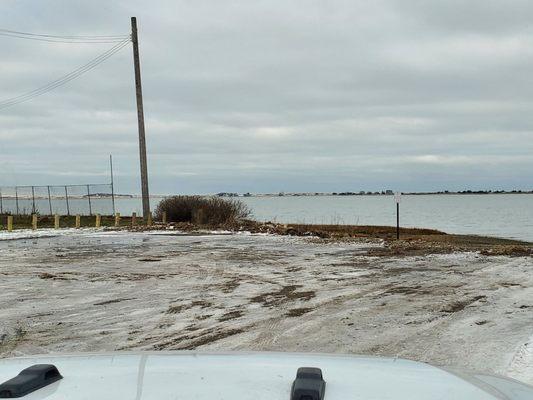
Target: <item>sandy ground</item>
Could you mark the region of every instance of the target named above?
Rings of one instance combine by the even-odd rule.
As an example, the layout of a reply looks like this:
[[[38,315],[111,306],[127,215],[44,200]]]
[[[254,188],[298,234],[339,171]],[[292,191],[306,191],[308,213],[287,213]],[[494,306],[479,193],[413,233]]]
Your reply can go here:
[[[244,234],[202,235],[81,231],[65,231],[41,231],[38,238],[29,231],[0,235],[0,352],[2,356],[55,352],[106,351],[143,349],[268,350],[366,354],[402,357],[442,365],[500,373],[533,384],[533,257],[483,256],[474,252],[403,257],[375,256],[366,253],[380,243],[330,243],[318,239]]]

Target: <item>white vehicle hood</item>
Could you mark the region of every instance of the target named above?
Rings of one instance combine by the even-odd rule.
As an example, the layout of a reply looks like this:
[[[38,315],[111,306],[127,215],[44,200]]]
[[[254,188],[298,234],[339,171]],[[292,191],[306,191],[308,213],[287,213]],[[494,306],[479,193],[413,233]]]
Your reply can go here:
[[[520,400],[533,399],[533,388],[513,380],[490,375],[455,373],[422,363],[398,359],[328,355],[280,353],[222,353],[216,354],[188,352],[142,352],[136,353],[121,353],[23,357],[0,360],[0,384],[14,377],[23,369],[35,364],[54,364],[64,378],[21,398],[27,400],[47,399],[52,400],[126,400],[164,400],[168,399],[185,400],[289,400],[292,383],[299,367],[319,367],[322,371],[326,386],[324,400],[482,400],[505,399]]]

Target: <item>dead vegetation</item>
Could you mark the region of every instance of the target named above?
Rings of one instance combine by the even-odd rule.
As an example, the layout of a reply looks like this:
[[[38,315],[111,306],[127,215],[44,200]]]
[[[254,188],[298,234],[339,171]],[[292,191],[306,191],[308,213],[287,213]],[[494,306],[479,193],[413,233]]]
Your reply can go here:
[[[96,306],[105,305],[117,303],[125,301],[134,300],[134,298],[118,298],[120,299],[115,299],[98,302],[93,304],[94,305]]]
[[[499,245],[488,249],[481,250],[480,254],[488,256],[496,256],[494,255],[503,256],[517,257],[528,256],[533,256],[533,248],[529,246],[523,246],[515,245],[503,246]]]
[[[307,308],[303,307],[305,308],[298,308],[289,310],[285,315],[285,316],[290,317],[298,317],[310,312],[314,310],[313,308]]]
[[[263,293],[250,299],[254,303],[261,303],[264,307],[268,307],[277,306],[283,303],[288,301],[301,300],[306,301],[311,299],[315,297],[316,295],[315,291],[297,291],[297,289],[301,288],[301,285],[288,285],[290,286],[285,286],[278,291]]]
[[[224,314],[220,317],[218,319],[219,322],[222,322],[231,320],[239,318],[243,316],[244,315],[243,311],[239,310],[234,310],[236,311],[231,311]]]
[[[225,293],[230,293],[234,291],[240,284],[241,280],[237,278],[233,278],[233,279],[227,281],[219,285],[222,292]]]
[[[237,222],[249,216],[251,211],[245,204],[238,200],[228,199],[217,197],[187,196],[174,196],[163,199],[158,205],[155,211],[155,218],[161,220],[165,212],[169,222],[188,222],[203,225],[223,224]]]
[[[244,332],[244,330],[239,328],[231,329],[226,329],[220,327],[213,329],[208,329],[201,332],[196,335],[181,335],[175,338],[153,345],[153,350],[193,350],[200,346],[206,345],[234,335],[236,335]]]
[[[63,281],[78,280],[72,276],[74,274],[64,273],[54,274],[46,272],[42,273],[38,275],[40,279],[51,280]]]
[[[478,301],[483,300],[481,301],[486,300],[486,296],[482,295],[478,295],[470,298],[466,298],[459,301],[452,302],[444,306],[441,310],[442,312],[449,313],[455,313],[463,310],[467,307]]]
[[[383,294],[389,294],[394,295],[392,294],[411,295],[428,295],[432,294],[432,291],[426,288],[421,285],[408,286],[404,286],[398,285],[399,286],[394,286],[386,290]]]
[[[192,308],[197,307],[201,309],[205,309],[210,307],[214,304],[213,303],[208,301],[202,300],[196,300],[189,303],[183,304],[173,305],[169,306],[169,307],[166,312],[168,314],[177,314],[181,312]]]
[[[430,237],[424,236],[417,238],[407,238],[400,240],[384,241],[384,246],[370,249],[368,254],[376,256],[422,256],[428,254],[448,254],[456,252],[480,252],[481,255],[488,256],[509,256],[514,257],[533,256],[533,244],[504,239],[483,237],[471,235],[435,235]]]
[[[206,229],[213,230],[221,230],[233,232],[245,232],[279,235],[308,237],[330,242],[344,242],[363,241],[373,243],[379,242],[384,245],[378,247],[374,246],[367,251],[369,255],[382,257],[391,256],[421,256],[429,254],[447,254],[457,252],[478,252],[482,255],[489,256],[533,257],[533,243],[507,239],[474,235],[464,235],[448,234],[434,229],[400,228],[400,240],[396,240],[396,228],[384,226],[328,225],[296,224],[281,224],[269,222],[259,222],[251,220],[241,220],[220,224],[197,224],[189,222],[170,224],[166,226],[158,225],[150,229],[164,229],[184,231],[192,234],[196,232],[200,233]],[[239,257],[256,257],[255,255],[243,252]],[[146,229],[138,226],[137,230]]]

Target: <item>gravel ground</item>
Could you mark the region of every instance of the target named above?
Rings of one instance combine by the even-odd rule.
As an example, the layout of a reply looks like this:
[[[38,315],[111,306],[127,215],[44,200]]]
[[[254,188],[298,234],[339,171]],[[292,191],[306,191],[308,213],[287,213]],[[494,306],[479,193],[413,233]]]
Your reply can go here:
[[[499,373],[533,383],[533,257],[484,256],[474,252],[398,257],[375,255],[380,243],[336,243],[316,239],[269,235],[221,234],[190,235],[152,232],[145,233],[62,230],[0,234],[0,355],[7,356],[42,353],[155,349],[266,350],[364,354],[401,357],[442,365]]]

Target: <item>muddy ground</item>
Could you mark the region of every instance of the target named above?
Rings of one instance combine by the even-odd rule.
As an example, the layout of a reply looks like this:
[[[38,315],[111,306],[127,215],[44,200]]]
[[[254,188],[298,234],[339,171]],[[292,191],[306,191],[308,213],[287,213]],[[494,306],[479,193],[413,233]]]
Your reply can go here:
[[[400,357],[499,373],[533,383],[533,258],[527,255],[497,256],[471,251],[434,254],[390,253],[382,241],[362,239],[347,242],[292,236],[237,234],[179,234],[168,232],[108,232],[84,230],[39,232],[39,237],[29,231],[0,239],[0,355],[5,356],[53,352],[105,351],[142,349],[269,350],[365,354]]]

